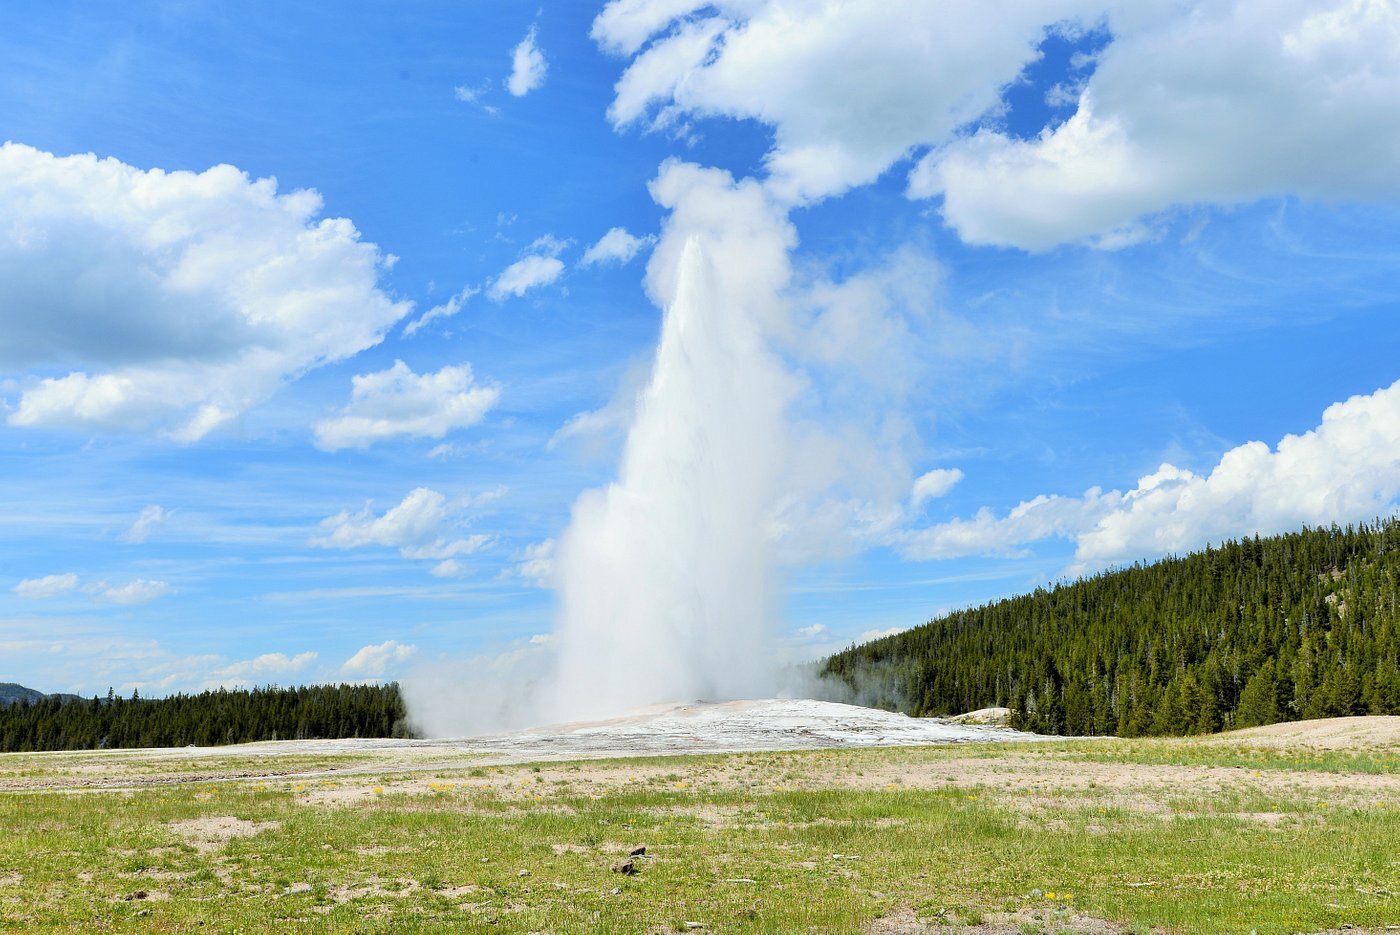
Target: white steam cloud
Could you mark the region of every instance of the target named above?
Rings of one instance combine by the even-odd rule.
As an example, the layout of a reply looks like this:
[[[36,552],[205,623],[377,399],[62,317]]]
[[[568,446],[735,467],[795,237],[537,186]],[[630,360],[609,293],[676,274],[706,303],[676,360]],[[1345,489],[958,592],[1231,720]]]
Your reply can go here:
[[[558,679],[551,714],[568,719],[606,714],[654,701],[761,695],[771,683],[769,646],[776,602],[775,552],[768,518],[782,488],[786,407],[796,384],[766,342],[765,321],[781,304],[779,293],[789,276],[787,251],[795,238],[791,227],[753,182],[733,183],[725,173],[669,162],[652,187],[654,198],[673,211],[648,271],[648,290],[666,310],[653,370],[626,442],[618,481],[580,497],[556,550],[554,571],[561,602],[557,631]]]

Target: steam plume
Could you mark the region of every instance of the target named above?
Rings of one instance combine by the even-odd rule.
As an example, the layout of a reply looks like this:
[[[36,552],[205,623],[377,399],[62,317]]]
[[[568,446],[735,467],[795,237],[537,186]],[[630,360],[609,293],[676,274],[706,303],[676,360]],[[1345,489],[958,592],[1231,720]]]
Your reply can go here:
[[[649,289],[666,311],[651,377],[627,439],[617,482],[579,497],[556,559],[558,675],[552,715],[569,719],[607,714],[655,701],[756,696],[767,693],[772,675],[770,648],[777,595],[770,515],[779,493],[786,449],[784,412],[796,383],[769,348],[765,330],[781,303],[778,292],[787,278],[791,228],[754,183],[733,183],[726,173],[669,162],[651,188],[658,201],[674,210],[648,272]]]

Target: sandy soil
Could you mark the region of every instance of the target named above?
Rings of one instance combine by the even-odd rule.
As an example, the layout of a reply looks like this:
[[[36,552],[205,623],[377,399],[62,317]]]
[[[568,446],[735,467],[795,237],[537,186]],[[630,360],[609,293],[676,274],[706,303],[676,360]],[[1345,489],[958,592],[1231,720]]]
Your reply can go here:
[[[1400,748],[1400,716],[1362,716],[1289,722],[1229,732],[1205,738],[1201,742],[1248,742],[1251,746],[1282,748],[1307,748],[1331,750],[1349,750],[1371,748]]]

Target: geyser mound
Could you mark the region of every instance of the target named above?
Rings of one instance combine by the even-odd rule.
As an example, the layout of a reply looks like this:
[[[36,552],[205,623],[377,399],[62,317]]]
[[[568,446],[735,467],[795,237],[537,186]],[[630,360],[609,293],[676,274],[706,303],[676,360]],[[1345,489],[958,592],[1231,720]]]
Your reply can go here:
[[[761,699],[751,700],[654,705],[612,718],[550,725],[506,734],[469,738],[470,747],[526,758],[645,755],[789,750],[1035,740],[1047,738],[1005,728],[957,723],[953,719],[923,718],[848,704],[801,699]]]

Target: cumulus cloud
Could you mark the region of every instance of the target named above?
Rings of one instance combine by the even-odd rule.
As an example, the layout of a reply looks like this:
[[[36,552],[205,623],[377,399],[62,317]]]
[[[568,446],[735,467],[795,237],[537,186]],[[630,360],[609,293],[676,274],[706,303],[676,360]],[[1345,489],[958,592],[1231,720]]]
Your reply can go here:
[[[488,294],[493,301],[499,302],[510,296],[520,297],[530,290],[555,282],[562,274],[565,267],[563,262],[556,257],[539,254],[531,254],[513,263],[494,279],[489,287]]]
[[[390,667],[405,661],[416,653],[417,647],[410,644],[403,644],[395,640],[391,639],[379,644],[365,645],[342,664],[341,671],[348,675],[375,678],[383,676]]]
[[[1377,0],[1053,0],[1034,4],[1001,0],[847,0],[728,0],[706,4],[677,0],[612,0],[594,21],[592,37],[607,51],[630,58],[608,113],[614,125],[672,129],[714,116],[756,120],[773,127],[767,184],[777,197],[796,203],[832,195],[873,180],[905,157],[922,157],[908,180],[911,198],[941,197],[944,218],[966,241],[1038,250],[1072,240],[1119,248],[1154,235],[1153,215],[1177,205],[1239,203],[1280,194],[1322,199],[1388,199],[1400,192],[1400,123],[1392,119],[1400,88],[1400,8]],[[1005,91],[1037,57],[1048,32],[1073,33],[1103,25],[1111,39],[1080,78],[1051,90],[1054,100],[1078,102],[1073,117],[1025,140],[999,130]]]
[[[1236,0],[1229,2],[1125,5],[1109,15],[1112,42],[1103,50],[1069,120],[1026,141],[985,129],[926,156],[909,179],[914,197],[943,196],[943,216],[965,241],[1041,250],[1063,242],[1100,238],[1100,246],[1126,245],[1152,233],[1141,219],[1177,205],[1244,203],[1268,196],[1291,195],[1327,200],[1392,198],[1400,193],[1400,122],[1394,118],[1400,91],[1400,6],[1370,0]]]
[[[125,584],[116,586],[99,585],[98,596],[103,600],[120,605],[139,605],[149,603],[172,592],[172,588],[167,582],[137,578]]]
[[[122,535],[122,540],[131,543],[140,543],[146,540],[153,528],[164,522],[170,513],[158,505],[148,505],[142,509],[136,520]]]
[[[733,0],[711,4],[656,0],[613,0],[595,20],[592,35],[606,51],[634,56],[619,82],[608,116],[618,128],[634,124],[666,129],[689,117],[752,118],[773,126],[775,143],[766,157],[770,189],[789,202],[820,198],[872,181],[917,146],[949,140],[956,130],[997,106],[1002,91],[1033,58],[1047,26],[1090,8],[1093,3],[1062,0],[1033,4],[963,0],[934,4],[921,0],[849,0],[840,4],[815,0]]]
[[[45,576],[33,579],[23,579],[12,590],[18,597],[26,599],[42,599],[57,596],[74,590],[78,584],[78,575],[72,572]]]
[[[965,477],[960,469],[934,469],[916,478],[910,496],[911,501],[916,507],[930,500],[945,496]]]
[[[346,549],[375,545],[396,548],[404,558],[446,560],[478,551],[490,541],[490,537],[483,534],[460,536],[456,534],[466,522],[465,510],[477,501],[468,499],[451,502],[440,492],[421,487],[413,490],[396,506],[379,515],[374,514],[369,505],[356,514],[343,511],[322,521],[319,526],[325,534],[311,539],[313,546]]]
[[[579,263],[580,268],[600,264],[625,264],[631,261],[642,248],[655,242],[655,236],[635,237],[622,227],[613,227],[594,244],[587,249]]]
[[[512,51],[512,69],[506,85],[512,96],[521,97],[543,85],[548,69],[546,59],[536,43],[537,31],[533,25],[525,37]]]
[[[1295,529],[1304,524],[1320,525],[1390,514],[1400,498],[1400,384],[1328,406],[1318,427],[1299,435],[1286,435],[1274,449],[1256,440],[1226,451],[1211,472],[1201,475],[1166,463],[1125,492],[1091,489],[1080,497],[1040,496],[1022,503],[1001,517],[985,509],[970,520],[956,520],[914,533],[904,542],[904,553],[911,558],[945,558],[974,554],[1003,554],[1032,542],[1053,537],[1075,541],[1075,573],[1142,558],[1200,548],[1207,543],[1246,534],[1269,534]]]
[[[158,431],[191,442],[266,399],[286,382],[319,365],[347,358],[381,341],[386,330],[409,311],[410,304],[391,300],[376,284],[389,260],[345,218],[318,219],[323,201],[313,190],[279,194],[274,179],[253,180],[232,166],[219,165],[202,173],[149,171],[90,155],[59,157],[21,144],[0,145],[0,332],[0,366],[25,373],[6,421],[15,426],[59,426],[118,431]]]
[[[408,323],[403,330],[404,336],[412,336],[432,321],[455,316],[469,299],[480,291],[477,287],[467,286],[443,303],[433,307],[416,319]]]
[[[389,369],[352,377],[352,399],[337,417],[319,422],[315,426],[316,443],[320,448],[332,451],[348,447],[363,448],[375,442],[402,435],[440,439],[450,430],[469,427],[479,422],[499,398],[499,386],[475,384],[470,365],[446,366],[434,373],[418,375],[400,360]]]

